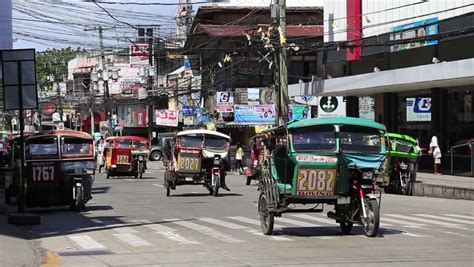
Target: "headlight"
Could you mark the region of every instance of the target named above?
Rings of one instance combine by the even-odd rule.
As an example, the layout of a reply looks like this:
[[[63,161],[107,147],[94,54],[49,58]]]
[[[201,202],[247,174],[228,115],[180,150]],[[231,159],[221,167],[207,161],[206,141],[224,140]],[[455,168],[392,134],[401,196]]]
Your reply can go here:
[[[221,161],[219,158],[214,158],[213,163],[215,165],[220,165]]]
[[[374,177],[374,172],[372,171],[366,171],[368,172],[363,172],[362,175],[362,179],[367,180],[372,180]]]
[[[144,158],[141,154],[138,158],[139,160],[143,160]]]
[[[399,164],[400,169],[405,170],[409,167],[408,166],[406,163],[402,162]]]

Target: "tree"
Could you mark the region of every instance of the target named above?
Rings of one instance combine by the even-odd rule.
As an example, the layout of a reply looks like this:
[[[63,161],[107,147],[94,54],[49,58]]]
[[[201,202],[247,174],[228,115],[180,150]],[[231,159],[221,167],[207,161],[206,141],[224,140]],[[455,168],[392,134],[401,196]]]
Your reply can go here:
[[[49,75],[54,74],[58,74],[67,75],[68,69],[68,62],[76,57],[79,52],[81,52],[80,48],[74,49],[67,47],[68,48],[56,49],[48,49],[43,52],[38,52],[36,56],[36,64],[37,76],[38,82],[42,88],[52,89],[52,84],[48,83],[48,79]]]

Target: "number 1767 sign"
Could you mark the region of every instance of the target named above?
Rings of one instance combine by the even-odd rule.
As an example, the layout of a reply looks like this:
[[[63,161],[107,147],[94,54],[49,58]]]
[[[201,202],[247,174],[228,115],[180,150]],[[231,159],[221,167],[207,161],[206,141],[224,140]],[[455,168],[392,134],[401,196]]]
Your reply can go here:
[[[39,184],[50,184],[59,182],[56,176],[56,173],[54,164],[33,164],[31,167],[31,179],[32,183]]]

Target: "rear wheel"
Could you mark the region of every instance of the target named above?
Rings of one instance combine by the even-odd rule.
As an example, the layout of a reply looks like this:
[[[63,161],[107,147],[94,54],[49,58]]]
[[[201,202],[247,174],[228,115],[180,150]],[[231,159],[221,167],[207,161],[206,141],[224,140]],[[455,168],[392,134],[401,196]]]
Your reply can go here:
[[[274,223],[274,214],[269,211],[268,206],[268,202],[264,194],[262,193],[259,198],[258,209],[261,225],[262,231],[264,235],[270,235],[273,233]]]
[[[151,154],[150,159],[154,161],[158,161],[162,159],[162,153],[160,151],[156,150],[157,151],[153,151]]]
[[[167,183],[166,181],[166,196],[169,197],[170,196],[171,186],[168,181]]]
[[[366,236],[371,237],[375,237],[377,234],[379,229],[380,219],[379,207],[378,203],[376,199],[370,199],[366,198],[365,201],[365,206],[367,217],[368,218],[362,218],[362,225],[365,232]]]
[[[216,197],[217,197],[219,193],[220,181],[220,177],[216,178],[213,179],[216,179],[215,184],[213,187],[213,196]]]
[[[344,235],[345,234],[350,234],[352,230],[353,224],[352,222],[339,222],[340,227]]]
[[[247,176],[246,179],[246,185],[250,185],[251,183],[251,179],[252,181],[251,177]]]
[[[70,209],[76,211],[76,212],[80,212],[84,210],[85,206],[84,201],[84,191],[82,186],[77,186],[75,189],[75,198],[73,204],[71,204]]]

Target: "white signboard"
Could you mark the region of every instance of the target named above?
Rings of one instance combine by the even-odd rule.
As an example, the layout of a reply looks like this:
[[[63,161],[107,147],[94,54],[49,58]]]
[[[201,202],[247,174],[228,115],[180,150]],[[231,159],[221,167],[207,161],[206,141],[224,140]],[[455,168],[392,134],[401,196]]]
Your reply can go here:
[[[296,103],[308,105],[313,106],[317,106],[318,104],[318,100],[316,96],[296,96],[295,95],[294,100]]]
[[[427,97],[426,98],[422,97],[416,97],[412,98],[406,98],[406,121],[409,122],[420,122],[424,121],[428,122],[431,121],[431,98]]]
[[[234,103],[234,99],[233,92],[217,92],[217,100],[216,98],[217,104],[232,104]]]
[[[318,109],[318,117],[346,117],[346,101],[344,97],[337,97],[325,96],[323,97],[318,97],[319,102]]]
[[[131,68],[138,68],[142,66],[148,66],[149,64],[149,50],[148,52],[149,45],[147,44],[135,44],[130,46],[130,64]]]
[[[177,127],[178,125],[178,112],[173,110],[162,109],[160,110],[156,110],[156,125],[167,126]]]

